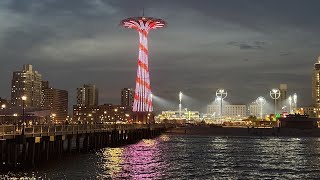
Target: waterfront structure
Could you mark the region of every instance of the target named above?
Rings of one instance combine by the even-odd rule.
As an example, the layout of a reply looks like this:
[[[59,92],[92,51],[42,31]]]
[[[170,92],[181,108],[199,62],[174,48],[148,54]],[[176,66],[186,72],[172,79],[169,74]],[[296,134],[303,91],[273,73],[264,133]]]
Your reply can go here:
[[[279,88],[280,92],[280,96],[277,101],[279,103],[277,103],[278,105],[277,106],[279,110],[286,106],[287,106],[287,101],[288,97],[287,92],[288,92],[288,88],[287,84],[280,84]]]
[[[315,109],[316,116],[319,117],[320,117],[320,55],[318,58],[318,62],[315,63],[314,66],[312,78],[312,95],[313,105]]]
[[[130,108],[128,109],[132,109],[134,101],[134,90],[130,88],[123,88],[121,91],[121,105]]]
[[[170,127],[169,125],[159,124],[146,125],[126,124],[97,124],[89,125],[73,124],[61,125],[31,125],[27,126],[7,125],[0,126],[0,139],[1,137],[0,146],[0,169],[8,169],[6,167],[11,167],[15,168],[20,167],[33,167],[37,164],[39,168],[40,163],[46,161],[54,159],[61,158],[63,154],[68,153],[87,152],[108,147],[117,147],[126,145],[136,143],[144,139],[151,139],[159,135]]]
[[[304,115],[297,114],[293,115],[288,115],[285,117],[283,117],[279,118],[279,127],[284,128],[290,128],[305,129],[309,129],[318,128],[318,123],[319,118],[309,118],[308,115]]]
[[[17,71],[13,72],[13,76],[11,86],[11,104],[14,106],[22,106],[23,102],[26,107],[41,107],[41,88],[42,76],[38,72],[33,70],[33,66],[28,64],[24,65],[23,64],[23,68],[21,71]],[[22,100],[22,96],[26,96],[27,97],[25,101]]]
[[[185,120],[185,122],[189,122],[200,121],[200,115],[199,111],[188,111],[186,108],[185,110],[181,112],[181,117],[180,115],[180,111],[176,111],[170,110],[166,111],[162,111],[161,114],[158,115],[157,119],[161,122],[165,120],[171,121],[176,120]]]
[[[87,84],[85,84],[81,87],[77,88],[77,106],[87,106],[98,105],[98,87],[97,89],[95,85]]]
[[[44,81],[46,82],[43,82],[42,96],[42,108],[51,110],[51,118],[52,122],[57,123],[63,123],[65,122],[68,115],[68,91],[51,88],[50,89],[48,81]]]
[[[117,122],[122,123],[132,123],[132,119],[130,113],[131,110],[126,106],[118,105],[106,104],[102,104],[104,105],[81,106],[74,105],[73,110],[73,120],[76,122],[84,124],[108,123],[113,123]]]
[[[252,116],[259,117],[260,115],[260,105],[259,105],[255,102],[251,103],[248,107],[249,115]]]
[[[148,60],[148,35],[151,30],[166,27],[166,22],[161,19],[158,19],[150,17],[146,17],[142,16],[143,17],[132,17],[125,19],[121,21],[121,25],[127,28],[131,28],[137,30],[139,34],[139,50],[138,65],[136,81],[136,86],[135,91],[133,108],[134,116],[134,120],[137,122],[150,123],[150,120],[148,121],[151,112],[153,112],[152,97],[151,99],[152,94],[150,80]]]
[[[226,117],[234,118],[239,117],[246,117],[247,115],[246,105],[240,105],[242,104],[234,105],[228,104],[223,106],[222,114]],[[207,113],[216,116],[220,111],[220,104],[211,104],[207,106]]]

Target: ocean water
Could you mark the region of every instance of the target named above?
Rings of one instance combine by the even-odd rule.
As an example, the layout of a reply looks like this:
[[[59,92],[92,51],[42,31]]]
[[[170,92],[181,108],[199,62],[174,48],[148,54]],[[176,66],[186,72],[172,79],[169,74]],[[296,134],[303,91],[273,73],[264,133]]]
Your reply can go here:
[[[226,137],[204,136],[191,136],[164,135],[152,140],[143,140],[138,143],[118,148],[106,148],[98,151],[85,154],[78,154],[66,156],[59,160],[52,161],[32,170],[15,170],[7,172],[2,172],[1,178],[72,179],[318,179],[320,176],[320,138],[299,138],[277,137]]]

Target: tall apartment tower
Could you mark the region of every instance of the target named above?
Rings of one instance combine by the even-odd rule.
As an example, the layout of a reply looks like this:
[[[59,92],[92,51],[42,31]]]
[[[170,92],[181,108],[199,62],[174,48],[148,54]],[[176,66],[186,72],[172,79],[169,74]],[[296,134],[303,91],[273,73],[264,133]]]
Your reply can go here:
[[[54,121],[59,122],[65,122],[66,119],[68,115],[68,93],[66,90],[62,90],[51,88],[50,89],[48,81],[43,81],[42,97],[42,107],[51,110],[51,114],[54,115]]]
[[[281,108],[287,105],[287,90],[288,92],[287,84],[280,84],[279,91],[280,89],[280,96],[278,100],[277,99],[278,103],[277,109],[280,110],[281,110]]]
[[[318,62],[315,63],[314,66],[312,78],[312,95],[313,105],[315,109],[316,113],[316,116],[319,117],[320,113],[320,76],[320,55],[318,58]]]
[[[132,110],[132,108],[134,100],[134,89],[128,88],[123,88],[121,91],[121,105],[127,107],[131,110]]]
[[[32,65],[26,64],[28,65],[23,65],[23,70],[21,71],[17,71],[13,72],[13,75],[11,89],[11,102],[13,106],[20,106],[22,105],[22,101],[21,97],[26,96],[27,98],[25,102],[25,106],[36,107],[41,107],[41,88],[42,76],[36,71],[34,71]]]
[[[98,90],[95,85],[87,84],[86,84],[82,86],[84,87],[77,88],[77,106],[85,106],[98,105]]]

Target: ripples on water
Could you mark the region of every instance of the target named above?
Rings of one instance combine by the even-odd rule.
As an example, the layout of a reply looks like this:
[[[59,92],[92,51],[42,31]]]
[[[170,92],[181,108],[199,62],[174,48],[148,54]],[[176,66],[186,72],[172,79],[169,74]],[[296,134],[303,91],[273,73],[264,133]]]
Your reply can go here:
[[[285,179],[314,179],[320,177],[320,138],[278,138],[238,137],[212,137],[190,136],[170,136],[164,135],[154,140],[143,140],[136,144],[127,146],[120,148],[106,148],[96,153],[80,154],[66,157],[62,160],[51,162],[44,166],[33,171],[17,172],[11,172],[7,173],[6,177],[31,177],[49,179],[213,179],[259,179],[263,178],[272,179],[276,178]]]

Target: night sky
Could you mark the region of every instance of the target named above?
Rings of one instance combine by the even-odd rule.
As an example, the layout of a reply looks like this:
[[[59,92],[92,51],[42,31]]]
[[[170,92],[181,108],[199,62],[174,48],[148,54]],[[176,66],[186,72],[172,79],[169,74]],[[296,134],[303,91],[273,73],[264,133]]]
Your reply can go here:
[[[13,71],[21,70],[23,64],[32,64],[54,88],[69,90],[70,105],[74,104],[76,88],[85,83],[96,84],[100,92],[100,103],[120,103],[120,89],[126,87],[135,87],[135,81],[138,52],[138,33],[131,29],[126,29],[119,26],[121,20],[129,17],[142,15],[142,8],[145,7],[145,15],[162,19],[168,22],[168,27],[152,31],[149,35],[149,61],[152,88],[154,95],[175,103],[170,108],[177,107],[178,94],[180,90],[189,97],[184,103],[184,107],[200,110],[213,100],[217,89],[221,87],[226,89],[229,93],[226,100],[232,103],[250,103],[262,94],[270,102],[269,90],[274,87],[278,87],[280,83],[288,83],[289,93],[297,93],[299,97],[299,105],[311,105],[311,78],[313,65],[320,54],[320,0],[270,0],[266,1],[246,0],[195,0],[191,1],[165,0],[157,1],[87,0],[0,0],[0,57],[1,61],[0,72],[1,82],[0,97],[10,98],[10,86]]]

